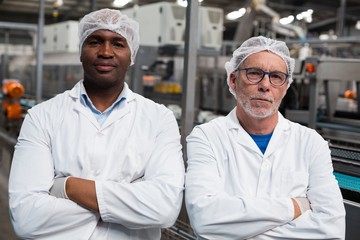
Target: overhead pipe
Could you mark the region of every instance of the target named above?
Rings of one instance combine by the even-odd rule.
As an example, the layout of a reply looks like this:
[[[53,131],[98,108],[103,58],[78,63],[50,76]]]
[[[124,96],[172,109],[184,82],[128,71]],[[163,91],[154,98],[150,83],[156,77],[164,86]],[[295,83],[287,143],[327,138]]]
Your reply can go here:
[[[339,37],[344,36],[344,30],[345,14],[346,4],[346,0],[341,0],[341,4],[339,9],[338,18],[337,34]]]
[[[252,33],[252,28],[253,22],[256,18],[257,13],[261,11],[272,18],[272,22],[271,24],[272,30],[280,34],[287,36],[294,37],[298,37],[302,40],[306,39],[305,38],[305,33],[301,27],[297,26],[291,24],[283,25],[279,22],[280,18],[279,14],[272,9],[266,5],[266,0],[252,0],[250,5],[247,9],[246,13],[240,21],[238,26],[236,30],[234,40],[239,41],[244,41],[250,37]]]
[[[280,18],[279,14],[272,9],[266,5],[266,1],[253,1],[257,3],[254,4],[257,11],[261,11],[268,15],[268,16],[272,17],[272,27],[275,32],[285,35],[285,36],[296,37],[296,36],[303,40],[305,39],[305,34],[302,28],[298,26],[291,24],[284,25],[280,24]]]
[[[39,15],[37,31],[37,42],[36,63],[36,100],[39,104],[42,100],[42,88],[43,68],[43,57],[44,59],[43,52],[43,42],[44,22],[44,8],[45,0],[40,0],[39,11]]]

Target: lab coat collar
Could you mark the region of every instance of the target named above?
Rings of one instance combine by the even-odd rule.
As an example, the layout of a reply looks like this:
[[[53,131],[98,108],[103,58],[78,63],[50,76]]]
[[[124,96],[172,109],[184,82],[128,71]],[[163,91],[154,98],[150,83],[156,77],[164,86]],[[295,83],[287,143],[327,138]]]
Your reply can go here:
[[[69,94],[75,101],[80,99],[81,88],[84,88],[83,81],[84,80],[81,80],[71,89]],[[134,100],[135,99],[135,95],[134,94],[129,88],[127,83],[125,81],[123,90],[121,94],[122,95],[128,100],[125,102],[129,102]]]
[[[227,122],[228,129],[243,129],[239,122],[239,121],[236,114],[236,107],[231,110],[231,112],[225,117],[228,119]],[[285,130],[289,128],[290,128],[290,126],[288,122],[288,119],[287,121],[279,111],[278,114],[278,121],[277,126],[282,126],[282,129]]]
[[[260,150],[256,144],[251,137],[240,124],[236,114],[236,106],[226,117],[226,123],[229,134],[233,135],[237,141],[237,143],[250,150],[256,153],[261,155],[262,154]]]
[[[277,150],[285,146],[287,144],[284,144],[288,141],[290,134],[290,122],[286,119],[284,118],[280,112],[278,112],[278,122],[273,132],[273,134],[271,138],[267,148],[264,155],[266,157],[271,155]]]
[[[120,95],[124,97],[125,99],[124,103],[121,104],[116,107],[112,112],[101,128],[104,129],[106,128],[112,124],[116,121],[123,117],[129,113],[130,113],[131,107],[130,109],[129,104],[130,102],[135,100],[135,95],[129,88],[127,84],[128,83],[124,83],[124,87]]]
[[[84,86],[83,85],[83,80],[81,80],[70,90],[69,95],[76,103],[75,104],[74,110],[79,112],[85,115],[93,125],[99,129],[104,129],[110,125],[117,120],[121,118],[130,112],[130,108],[128,104],[132,101],[136,100],[135,99],[135,93],[132,92],[129,88],[127,83],[124,83],[124,87],[122,92],[121,93],[122,96],[126,99],[123,103],[119,105],[118,109],[114,109],[113,111],[103,125],[100,127],[96,119],[91,111],[88,111],[88,109],[82,105],[80,100],[81,90]]]
[[[268,146],[266,150],[264,155],[265,157],[272,154],[275,150],[283,145],[283,143],[287,141],[289,135],[290,125],[289,121],[283,117],[283,115],[278,111],[278,122],[274,130]],[[240,124],[236,115],[236,106],[226,117],[227,121],[226,122],[228,130],[231,131],[235,130],[238,137],[238,143],[246,147],[250,147],[253,150],[261,154],[262,154],[260,150],[250,136]]]

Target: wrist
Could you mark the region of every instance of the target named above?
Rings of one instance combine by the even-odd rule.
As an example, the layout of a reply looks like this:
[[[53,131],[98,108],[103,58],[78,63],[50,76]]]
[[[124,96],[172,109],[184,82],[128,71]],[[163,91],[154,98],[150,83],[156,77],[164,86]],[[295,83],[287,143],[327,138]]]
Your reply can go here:
[[[65,178],[64,185],[64,194],[66,199],[69,199],[68,194],[67,195],[68,191],[68,185],[69,181],[68,181],[70,178],[70,176],[69,176]]]
[[[293,219],[295,219],[301,215],[301,210],[299,205],[297,201],[293,198],[291,198],[291,199],[293,203],[294,211],[294,215]]]

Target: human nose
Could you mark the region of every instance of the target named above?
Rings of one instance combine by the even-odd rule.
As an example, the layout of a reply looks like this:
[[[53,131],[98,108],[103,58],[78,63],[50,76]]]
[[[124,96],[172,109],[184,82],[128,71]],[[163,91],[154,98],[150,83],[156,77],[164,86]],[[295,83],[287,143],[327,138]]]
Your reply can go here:
[[[259,90],[266,91],[270,88],[271,84],[270,77],[270,73],[268,72],[264,72],[264,75],[262,79],[259,83],[258,86],[259,86]]]
[[[101,46],[99,50],[99,56],[101,56],[107,58],[111,57],[113,56],[113,52],[112,47],[110,43],[104,42]]]

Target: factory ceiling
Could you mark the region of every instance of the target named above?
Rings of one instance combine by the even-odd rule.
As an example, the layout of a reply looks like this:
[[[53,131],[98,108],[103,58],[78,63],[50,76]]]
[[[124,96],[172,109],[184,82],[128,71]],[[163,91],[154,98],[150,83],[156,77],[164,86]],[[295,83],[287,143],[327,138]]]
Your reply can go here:
[[[308,9],[313,9],[312,22],[304,25],[308,32],[314,32],[319,33],[331,30],[337,32],[340,26],[355,26],[356,22],[360,20],[360,0],[270,0],[266,0],[266,5],[280,15],[280,17],[284,17],[297,14]],[[115,8],[112,6],[113,0],[63,0],[63,5],[58,8],[58,17],[53,17],[55,0],[45,0],[45,24],[49,24],[69,20],[77,20],[92,9],[109,8]],[[38,22],[39,0],[0,0],[0,22],[32,23],[36,24]],[[230,12],[245,7],[249,6],[251,2],[256,2],[261,0],[254,1],[248,0],[203,0],[201,6],[217,7],[223,9],[225,15]],[[224,20],[224,40],[232,40],[239,21],[232,21]],[[141,5],[158,2],[157,0],[134,0],[139,5]],[[270,17],[260,12],[257,17],[262,18]],[[133,7],[134,3],[130,3],[123,8]],[[174,0],[166,2],[176,2]],[[341,34],[346,35],[346,31]]]

